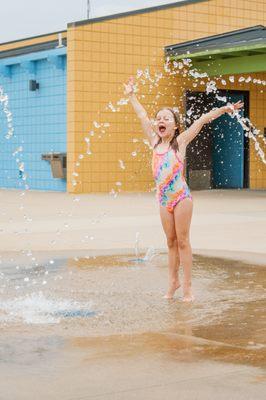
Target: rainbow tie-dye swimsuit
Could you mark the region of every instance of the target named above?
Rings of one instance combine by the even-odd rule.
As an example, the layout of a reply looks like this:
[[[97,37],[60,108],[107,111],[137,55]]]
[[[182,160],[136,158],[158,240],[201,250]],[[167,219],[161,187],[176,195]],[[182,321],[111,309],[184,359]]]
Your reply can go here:
[[[182,162],[178,157],[176,152],[171,148],[163,153],[157,153],[154,148],[153,152],[152,165],[153,176],[155,180],[157,189],[157,198],[159,202],[162,206],[166,207],[169,212],[173,213],[175,206],[182,200],[186,198],[192,199],[190,191],[183,175],[184,166]]]

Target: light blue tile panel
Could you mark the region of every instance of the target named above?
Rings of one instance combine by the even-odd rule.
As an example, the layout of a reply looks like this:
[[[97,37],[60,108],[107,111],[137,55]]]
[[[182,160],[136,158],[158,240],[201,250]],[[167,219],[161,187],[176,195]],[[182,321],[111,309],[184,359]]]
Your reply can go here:
[[[9,98],[9,108],[12,113],[13,119],[14,135],[9,139],[4,138],[8,130],[6,115],[3,110],[3,102],[0,102],[0,188],[25,188],[25,182],[20,176],[17,159],[19,158],[24,165],[27,176],[26,182],[30,189],[60,191],[66,191],[66,180],[53,178],[51,171],[50,163],[41,159],[41,154],[49,152],[66,152],[66,47],[46,51],[33,53],[27,55],[0,60],[0,84]],[[35,79],[40,85],[39,90],[29,91],[29,79]],[[12,155],[21,145],[24,151]]]

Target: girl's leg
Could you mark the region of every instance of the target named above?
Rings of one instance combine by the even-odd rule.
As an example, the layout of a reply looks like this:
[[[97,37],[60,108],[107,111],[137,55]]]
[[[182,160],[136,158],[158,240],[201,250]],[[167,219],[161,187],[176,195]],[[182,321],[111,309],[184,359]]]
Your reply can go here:
[[[184,277],[183,288],[184,294],[183,301],[191,301],[194,299],[191,290],[191,280],[192,258],[192,252],[190,242],[190,227],[192,215],[193,208],[193,204],[191,199],[187,198],[178,203],[174,209],[175,226],[178,245],[180,258],[184,271]]]
[[[169,212],[164,206],[160,206],[160,215],[163,228],[166,235],[168,248],[168,254],[169,276],[169,287],[167,293],[164,297],[167,298],[172,298],[176,290],[180,286],[178,272],[179,274],[179,268],[180,262],[175,228],[174,215]]]

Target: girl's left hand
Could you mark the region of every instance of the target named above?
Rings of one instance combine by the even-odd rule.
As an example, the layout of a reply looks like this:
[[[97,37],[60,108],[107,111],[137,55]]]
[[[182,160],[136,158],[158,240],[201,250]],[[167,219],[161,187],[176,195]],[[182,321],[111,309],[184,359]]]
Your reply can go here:
[[[237,103],[234,103],[230,104],[230,103],[226,106],[224,107],[225,111],[226,112],[230,114],[242,108],[243,108],[244,104],[244,103],[239,100]]]

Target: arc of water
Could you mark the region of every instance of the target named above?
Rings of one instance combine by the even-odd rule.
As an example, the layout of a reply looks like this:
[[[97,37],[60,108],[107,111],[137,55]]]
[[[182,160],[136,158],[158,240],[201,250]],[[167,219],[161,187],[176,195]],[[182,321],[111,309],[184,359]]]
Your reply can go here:
[[[175,75],[181,72],[183,76],[192,77],[198,80],[206,78],[208,79],[207,83],[200,81],[200,84],[205,84],[207,93],[218,90],[215,81],[219,81],[224,85],[226,85],[226,81],[221,77],[210,78],[206,72],[198,72],[196,68],[193,68],[192,59],[186,58],[181,61],[173,63],[175,69],[171,70],[171,64],[169,56],[164,65],[164,71],[170,75]],[[153,79],[148,66],[144,70],[138,69],[136,75],[137,82],[135,86],[135,92],[139,91],[138,82],[144,86],[148,80],[149,84],[149,89],[148,93],[150,93],[154,87],[159,85],[159,82],[164,76],[162,72],[155,72]],[[121,111],[117,105],[124,106],[128,104],[128,99],[121,98],[116,102],[116,106],[109,102],[105,109],[109,109],[113,112]],[[255,149],[263,162],[264,163],[265,157],[264,153],[259,144],[254,134],[250,133],[249,136],[255,143]],[[246,82],[251,82],[255,84],[266,84],[266,82],[258,79],[253,79],[250,77],[241,79],[240,76],[239,82],[245,81]],[[102,124],[95,121],[93,123],[95,128],[101,130],[101,133],[106,133],[101,129],[104,124]],[[227,98],[221,97],[216,94],[216,98],[222,101],[226,101]],[[90,139],[86,136],[85,141],[90,145]],[[116,198],[117,193],[113,188],[110,194],[115,194]],[[78,176],[79,174],[74,171],[72,176]],[[74,186],[77,185],[75,178],[72,182]],[[229,77],[230,82],[234,81],[233,76]],[[87,151],[88,156],[92,154],[91,150]],[[133,151],[132,156],[135,157],[137,153]],[[79,154],[79,159],[83,159],[83,155]],[[193,83],[193,87],[197,87],[197,83]],[[79,160],[75,165],[80,166]],[[110,123],[104,123],[109,127],[110,127]],[[98,138],[102,137],[99,133]],[[148,145],[147,141],[143,143]],[[122,185],[119,181],[117,184]],[[160,93],[160,95],[164,95],[164,93]],[[263,138],[264,144],[266,140]],[[145,97],[145,94],[140,96]]]
[[[11,111],[9,107],[9,99],[7,93],[5,93],[4,89],[0,84],[0,102],[2,106],[3,111],[6,118],[8,130],[6,134],[5,133],[5,137],[8,141],[14,137],[13,116]],[[19,156],[23,151],[23,147],[19,146],[13,150],[12,155],[14,157],[17,164],[18,165],[19,175],[22,178],[25,190],[29,190],[29,186],[27,182],[27,174],[25,171],[25,164]],[[33,261],[37,260],[36,259],[30,250],[23,253]],[[23,217],[25,221],[31,222],[33,220],[29,216],[24,213]],[[21,203],[19,209],[22,212],[24,212],[24,205],[25,204]],[[19,197],[24,198],[25,193],[24,191],[21,193],[19,193]],[[38,264],[36,262],[36,267]]]

